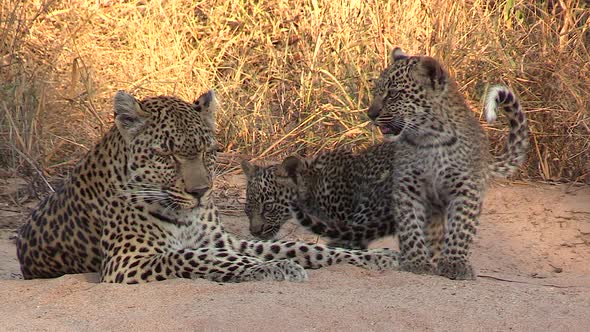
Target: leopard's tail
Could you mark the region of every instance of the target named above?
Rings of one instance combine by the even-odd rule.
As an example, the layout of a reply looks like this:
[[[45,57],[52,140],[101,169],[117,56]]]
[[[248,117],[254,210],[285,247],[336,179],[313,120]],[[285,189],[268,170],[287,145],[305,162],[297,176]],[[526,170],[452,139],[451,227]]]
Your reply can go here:
[[[369,242],[372,240],[395,234],[395,230],[394,223],[367,223],[360,225],[353,225],[341,220],[335,220],[324,216],[310,214],[298,207],[294,207],[295,217],[301,225],[313,233],[326,238],[330,240],[328,246],[342,247],[352,249],[367,249]]]
[[[485,112],[487,122],[490,123],[496,119],[498,109],[502,107],[509,120],[509,135],[506,143],[505,152],[499,156],[495,156],[493,161],[489,166],[489,171],[493,176],[502,177],[507,177],[514,173],[524,162],[526,158],[529,145],[529,128],[527,122],[526,117],[521,108],[520,102],[512,91],[507,86],[497,85],[489,89],[486,99]]]

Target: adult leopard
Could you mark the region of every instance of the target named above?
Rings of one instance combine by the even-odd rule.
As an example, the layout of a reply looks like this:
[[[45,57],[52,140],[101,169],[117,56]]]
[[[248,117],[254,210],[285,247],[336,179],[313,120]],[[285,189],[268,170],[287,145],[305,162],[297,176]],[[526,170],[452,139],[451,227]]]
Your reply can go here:
[[[330,245],[365,249],[370,241],[388,235],[399,233],[402,269],[419,273],[436,273],[454,279],[472,279],[476,275],[468,261],[469,247],[475,234],[487,181],[490,175],[508,176],[525,160],[528,143],[528,128],[524,114],[516,97],[507,87],[499,86],[489,89],[486,106],[486,118],[490,122],[496,118],[496,110],[501,106],[510,120],[510,130],[505,153],[495,159],[491,156],[485,134],[459,92],[455,82],[435,59],[428,57],[409,57],[396,48],[391,55],[391,65],[384,70],[375,88],[373,101],[369,109],[369,117],[380,127],[386,142],[369,148],[357,154],[341,150],[324,153],[311,161],[289,156],[282,164],[260,167],[243,161],[242,167],[248,179],[246,212],[249,216],[251,233],[262,238],[273,238],[283,223],[292,217],[312,231],[331,240]]]
[[[99,272],[101,282],[135,283],[174,278],[205,278],[216,281],[237,282],[262,279],[300,281],[308,279],[304,268],[317,268],[337,263],[348,263],[371,269],[389,269],[397,267],[397,254],[390,251],[350,251],[291,241],[253,241],[239,240],[224,231],[211,196],[213,166],[217,150],[214,115],[218,105],[212,90],[201,96],[192,104],[175,97],[160,96],[138,100],[125,92],[118,92],[114,99],[115,125],[75,168],[63,185],[36,208],[29,222],[21,228],[17,242],[17,253],[24,279],[57,277],[68,273]]]

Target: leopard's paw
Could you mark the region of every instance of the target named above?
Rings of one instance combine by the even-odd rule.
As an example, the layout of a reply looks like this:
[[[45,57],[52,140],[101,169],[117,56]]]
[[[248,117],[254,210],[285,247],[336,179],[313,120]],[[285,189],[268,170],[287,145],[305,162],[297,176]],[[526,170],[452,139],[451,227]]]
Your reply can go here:
[[[439,275],[455,280],[474,280],[476,275],[474,270],[470,263],[465,258],[451,257],[441,257],[438,261],[436,272]]]
[[[413,260],[411,261],[407,260],[403,261],[400,265],[400,269],[404,271],[411,272],[417,274],[434,274],[434,267],[429,261],[425,259],[420,260]]]
[[[364,267],[369,269],[378,271],[383,270],[398,270],[400,265],[399,262],[399,252],[394,251],[387,248],[380,248],[376,249],[365,250],[362,256],[365,263]]]
[[[272,260],[268,261],[262,262],[248,271],[249,277],[253,280],[264,280],[285,281],[300,282],[307,281],[308,277],[307,273],[303,267],[291,260]]]

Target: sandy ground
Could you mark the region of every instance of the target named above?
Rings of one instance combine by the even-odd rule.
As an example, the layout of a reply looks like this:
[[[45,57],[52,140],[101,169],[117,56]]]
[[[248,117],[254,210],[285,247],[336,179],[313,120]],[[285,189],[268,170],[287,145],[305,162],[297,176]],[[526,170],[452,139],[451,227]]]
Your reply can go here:
[[[22,212],[4,199],[0,206],[0,331],[61,330],[109,330],[286,331],[334,331],[338,330],[371,331],[590,331],[590,188],[536,184],[494,184],[488,194],[472,259],[479,273],[476,281],[452,281],[442,277],[416,275],[399,271],[373,272],[350,266],[338,266],[310,271],[310,279],[307,283],[257,282],[237,284],[222,284],[201,280],[174,280],[141,285],[97,284],[95,274],[65,276],[57,279],[25,281],[21,280],[13,242],[9,239],[22,219]],[[243,181],[238,177],[225,182],[217,197],[224,214],[224,222],[229,230],[241,236],[247,236],[247,220],[240,210],[243,199]],[[291,224],[284,232],[285,237],[316,241],[316,237]],[[0,180],[0,193],[4,198],[13,197],[14,180]],[[395,246],[393,239],[385,239],[374,246]],[[34,206],[35,201],[26,201],[23,206]]]

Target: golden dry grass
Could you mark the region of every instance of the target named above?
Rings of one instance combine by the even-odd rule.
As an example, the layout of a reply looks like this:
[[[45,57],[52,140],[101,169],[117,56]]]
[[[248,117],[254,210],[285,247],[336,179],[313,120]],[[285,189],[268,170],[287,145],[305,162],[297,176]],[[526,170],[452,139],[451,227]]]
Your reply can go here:
[[[409,53],[429,54],[440,59],[452,73],[478,113],[482,108],[482,95],[489,84],[502,82],[515,88],[531,120],[533,145],[523,176],[530,178],[590,182],[590,41],[588,1],[478,1],[425,0],[411,1],[354,0],[350,1],[226,0],[180,1],[3,0],[0,4],[0,163],[11,170],[57,173],[68,167],[99,138],[112,122],[111,99],[118,88],[140,95],[173,94],[190,100],[210,87],[215,88],[223,107],[218,116],[219,136],[227,151],[263,158],[278,157],[295,152],[307,155],[339,145],[361,146],[379,140],[364,113],[370,99],[371,81],[386,64],[387,55],[393,46],[400,46]],[[506,124],[500,123],[489,130],[496,151],[502,147]]]

